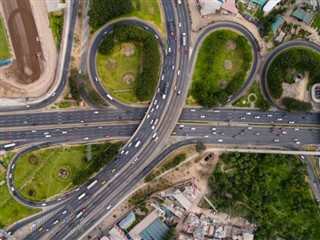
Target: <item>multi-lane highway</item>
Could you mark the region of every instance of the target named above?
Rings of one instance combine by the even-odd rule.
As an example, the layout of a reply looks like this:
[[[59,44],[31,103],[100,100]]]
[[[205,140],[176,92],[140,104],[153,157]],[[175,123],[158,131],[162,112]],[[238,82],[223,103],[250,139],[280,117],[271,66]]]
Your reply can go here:
[[[134,187],[155,166],[170,152],[177,148],[186,144],[193,144],[198,141],[223,145],[239,145],[279,147],[293,149],[306,144],[319,143],[319,130],[314,127],[319,124],[320,115],[312,113],[263,112],[256,110],[187,108],[182,111],[190,82],[191,67],[194,62],[199,43],[205,34],[214,29],[226,27],[233,28],[243,33],[254,46],[254,63],[246,83],[237,95],[231,97],[231,102],[235,101],[250,85],[256,70],[257,60],[257,51],[253,38],[244,28],[236,24],[226,23],[217,24],[204,30],[196,42],[190,59],[189,53],[190,39],[190,25],[187,7],[184,1],[179,5],[172,1],[163,0],[162,5],[165,16],[164,22],[169,25],[170,20],[174,22],[173,36],[168,26],[166,42],[162,42],[158,33],[145,23],[135,20],[123,20],[128,23],[137,25],[149,31],[158,38],[163,57],[163,64],[158,87],[149,107],[134,108],[123,104],[115,100],[110,100],[99,81],[95,81],[95,77],[99,77],[96,72],[95,61],[96,50],[103,35],[111,31],[114,23],[108,24],[96,34],[89,50],[88,60],[89,72],[91,79],[100,95],[118,109],[83,110],[13,114],[2,115],[0,119],[1,129],[0,137],[3,142],[16,142],[19,146],[30,143],[36,143],[30,148],[25,150],[15,157],[8,173],[10,188],[14,187],[14,178],[10,177],[20,156],[29,151],[52,144],[60,144],[70,140],[78,142],[89,142],[104,139],[131,137],[121,150],[116,160],[93,178],[97,180],[95,185],[88,189],[90,182],[81,187],[47,202],[37,203],[26,202],[14,188],[12,193],[18,200],[31,207],[41,207],[48,211],[16,224],[10,229],[14,232],[21,227],[31,223],[35,224],[26,239],[40,239],[45,236],[49,239],[77,239],[93,225],[98,223],[106,213],[112,210]],[[181,139],[187,140],[175,143],[163,151],[163,146],[171,134]],[[61,81],[57,95],[59,95],[64,87],[66,76]],[[32,105],[29,109],[41,108],[49,103],[44,102],[39,105]],[[186,46],[182,46],[181,37],[186,35]],[[84,215],[77,218],[77,214],[82,210]],[[139,146],[135,147],[136,142],[142,142]],[[48,101],[55,101],[51,96]],[[135,121],[142,121],[139,125]],[[75,7],[73,15],[77,12]],[[199,122],[204,124],[195,124]],[[179,119],[180,123],[176,124]]]

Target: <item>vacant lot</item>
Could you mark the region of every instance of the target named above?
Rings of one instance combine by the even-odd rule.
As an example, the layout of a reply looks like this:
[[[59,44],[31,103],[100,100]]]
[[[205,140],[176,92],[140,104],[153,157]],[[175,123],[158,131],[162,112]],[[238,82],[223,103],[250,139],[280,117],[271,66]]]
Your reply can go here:
[[[0,18],[0,50],[1,48],[0,55],[0,61],[2,61],[7,59],[11,56],[8,44],[8,40],[6,30],[5,31],[3,20],[1,16]]]
[[[137,101],[134,90],[137,84],[137,77],[139,77],[139,73],[141,65],[141,52],[142,48],[140,43],[119,43],[114,46],[112,53],[107,55],[97,54],[97,67],[99,76],[102,83],[109,93],[121,101],[128,103],[136,103]]]
[[[311,191],[306,179],[306,165],[301,162],[298,158],[292,155],[256,154],[247,154],[233,153],[223,155],[220,160],[210,180],[210,184],[213,194],[211,199],[213,203],[217,208],[227,212],[247,218],[250,222],[255,224],[259,227],[256,235],[257,239],[277,239],[277,237],[284,239],[320,239],[320,231],[317,230],[320,225],[320,215],[316,205]]]
[[[2,228],[11,224],[17,221],[18,220],[38,212],[37,210],[31,209],[19,204],[13,199],[9,193],[9,192],[7,184],[3,184],[5,185],[0,186],[0,191],[1,195],[0,202],[0,228]],[[0,160],[2,160],[7,164],[9,163],[14,155],[14,153],[10,153],[0,157]],[[5,180],[6,180],[6,172],[1,170],[0,175],[0,181]]]
[[[252,48],[245,37],[230,30],[219,30],[210,34],[204,41],[198,54],[190,95],[201,105],[207,107],[216,106],[226,101],[228,97],[238,91],[244,82],[248,71],[251,67],[252,55]]]

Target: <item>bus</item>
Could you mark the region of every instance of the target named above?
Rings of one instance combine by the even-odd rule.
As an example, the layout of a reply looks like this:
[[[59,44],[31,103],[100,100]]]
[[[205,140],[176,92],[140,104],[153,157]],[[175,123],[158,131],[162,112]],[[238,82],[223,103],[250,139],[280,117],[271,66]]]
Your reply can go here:
[[[107,98],[110,98],[108,99],[113,100],[113,97],[111,95],[107,94]]]
[[[8,144],[5,144],[4,147],[5,149],[13,147],[17,146],[16,145],[16,143],[12,143]]]
[[[87,193],[82,193],[78,198],[80,200],[87,195],[85,194]]]
[[[89,189],[93,187],[98,181],[99,180],[94,180],[92,183],[87,186],[87,189]]]

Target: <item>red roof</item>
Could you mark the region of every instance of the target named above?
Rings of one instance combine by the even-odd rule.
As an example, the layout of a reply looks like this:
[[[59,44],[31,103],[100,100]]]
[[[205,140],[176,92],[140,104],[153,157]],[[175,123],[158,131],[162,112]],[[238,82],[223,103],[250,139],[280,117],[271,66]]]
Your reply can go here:
[[[222,4],[222,9],[226,10],[237,15],[239,12],[236,6],[236,4],[235,0],[226,0],[226,2]]]

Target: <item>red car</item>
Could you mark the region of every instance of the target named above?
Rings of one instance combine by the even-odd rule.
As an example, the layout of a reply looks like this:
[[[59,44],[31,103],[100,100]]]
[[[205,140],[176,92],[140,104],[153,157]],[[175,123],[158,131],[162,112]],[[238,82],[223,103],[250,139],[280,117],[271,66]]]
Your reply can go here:
[[[111,137],[109,135],[105,135],[106,139],[107,138]]]
[[[189,50],[187,48],[185,51],[186,56],[187,55],[189,54]]]
[[[281,127],[280,130],[284,131],[286,129],[283,127]]]
[[[177,41],[177,35],[175,35],[174,38],[175,41]]]
[[[278,137],[281,137],[283,135],[281,134],[277,134]]]

